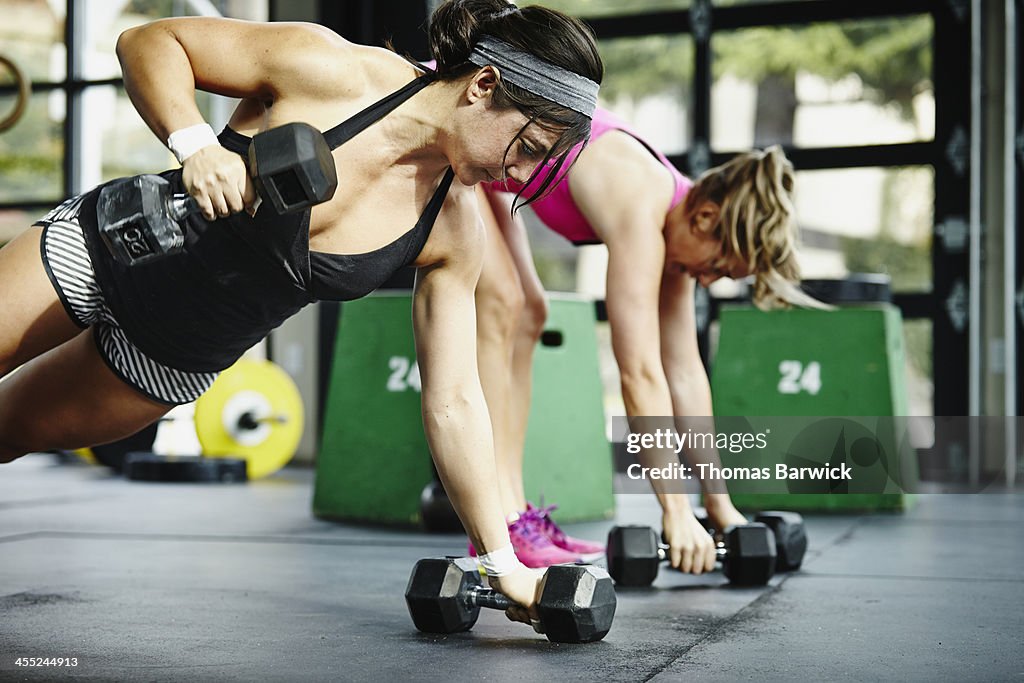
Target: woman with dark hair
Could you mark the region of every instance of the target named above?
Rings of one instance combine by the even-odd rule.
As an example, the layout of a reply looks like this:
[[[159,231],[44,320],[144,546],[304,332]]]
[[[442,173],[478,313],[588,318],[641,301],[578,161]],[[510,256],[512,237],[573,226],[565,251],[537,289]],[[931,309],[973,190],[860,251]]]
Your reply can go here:
[[[473,292],[481,266],[484,237],[472,184],[504,176],[526,181],[541,162],[558,163],[570,148],[586,139],[603,70],[590,32],[576,20],[538,6],[518,9],[502,0],[452,0],[435,11],[430,32],[438,71],[426,72],[388,50],[356,45],[317,25],[192,18],[162,20],[124,32],[117,44],[127,92],[145,122],[176,156],[182,167],[162,174],[175,190],[192,195],[202,211],[187,218],[183,251],[133,267],[113,259],[97,232],[97,189],[69,200],[0,250],[0,378],[0,461],[10,461],[28,452],[95,445],[131,434],[205,391],[219,372],[301,307],[318,299],[348,300],[368,294],[406,264],[418,267],[413,317],[422,382],[423,421],[439,474],[496,587],[524,606],[533,606],[537,579],[514,558],[503,518],[491,503],[497,496],[490,424],[477,373]],[[325,132],[341,182],[332,198],[305,211],[280,216],[257,206],[244,155],[252,135],[298,120]],[[195,101],[196,88],[241,99],[220,136],[204,122]]]
[[[605,299],[627,417],[680,418],[705,425],[713,413],[709,382],[698,351],[694,305],[696,285],[707,286],[719,278],[754,277],[754,302],[764,308],[787,304],[821,306],[800,290],[793,202],[794,169],[779,147],[745,153],[691,181],[614,114],[598,107],[593,118],[590,144],[572,152],[556,182],[532,208],[545,225],[576,244],[605,244],[609,254]],[[492,418],[502,504],[513,546],[524,564],[539,568],[603,552],[602,544],[567,536],[551,518],[550,508],[536,508],[525,499],[522,475],[523,450],[530,402],[532,354],[543,328],[547,310],[543,289],[533,264],[523,223],[512,214],[512,191],[528,196],[550,171],[525,184],[517,181],[483,184],[481,203],[489,236],[477,294],[480,373]],[[714,541],[695,518],[687,497],[678,492],[678,482],[650,480],[663,510],[663,527],[673,566],[694,574],[711,570],[715,563]],[[722,485],[703,482],[708,519],[718,529],[745,522]],[[662,467],[679,461],[674,451],[644,452],[645,465]],[[683,453],[694,462],[721,463],[712,449]]]

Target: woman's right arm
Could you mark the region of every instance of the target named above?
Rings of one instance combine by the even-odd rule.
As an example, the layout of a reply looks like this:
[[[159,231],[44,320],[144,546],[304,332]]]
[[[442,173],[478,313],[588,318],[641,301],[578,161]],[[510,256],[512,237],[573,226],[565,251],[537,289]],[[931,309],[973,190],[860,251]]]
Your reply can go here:
[[[197,88],[230,97],[257,99],[268,105],[284,98],[308,98],[312,100],[324,97],[323,83],[333,81],[329,76],[353,60],[351,44],[321,26],[296,23],[262,23],[220,18],[192,17],[160,20],[124,31],[117,41],[117,53],[122,67],[126,92],[146,124],[162,142],[166,143],[172,133],[205,124],[195,99]],[[216,138],[206,133],[192,155],[178,160],[183,164],[183,180],[209,220],[239,211],[255,199],[242,158],[216,144]]]
[[[353,59],[352,44],[325,28],[314,24],[274,22],[264,23],[221,18],[191,17],[160,20],[127,30],[118,39],[117,52],[122,68],[126,91],[145,122],[162,141],[172,132],[204,121],[195,101],[195,90],[199,89],[231,97],[259,99],[269,104],[285,96],[322,97],[325,83],[331,82],[329,75],[344,70]]]

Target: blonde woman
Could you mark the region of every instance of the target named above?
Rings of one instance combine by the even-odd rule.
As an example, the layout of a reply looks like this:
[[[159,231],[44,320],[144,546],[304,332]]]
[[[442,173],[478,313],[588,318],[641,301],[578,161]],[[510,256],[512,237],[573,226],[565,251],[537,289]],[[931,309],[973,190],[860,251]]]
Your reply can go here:
[[[709,382],[698,352],[694,306],[695,285],[707,286],[722,277],[755,277],[754,301],[764,308],[780,302],[815,304],[794,285],[800,279],[794,251],[793,168],[778,146],[742,155],[702,175],[695,183],[684,176],[621,120],[599,107],[592,121],[591,140],[544,197],[530,205],[543,223],[576,244],[604,243],[609,251],[606,296],[612,340],[627,417],[668,416],[710,417],[713,412]],[[481,203],[489,235],[483,271],[476,292],[480,374],[492,419],[503,507],[513,545],[523,563],[535,567],[573,560],[604,550],[602,545],[566,536],[550,518],[550,509],[536,509],[525,500],[521,470],[529,401],[532,354],[547,315],[544,292],[532,262],[523,224],[511,212],[513,193],[525,190],[520,182],[488,183]],[[696,519],[686,496],[673,491],[672,482],[650,481],[663,510],[663,525],[673,567],[698,574],[713,569],[716,554],[712,539]],[[718,529],[746,521],[723,490],[705,488],[705,504],[712,524]],[[642,455],[646,465],[676,461],[674,453],[649,451]],[[689,453],[689,457],[718,462],[716,453]],[[529,197],[537,180],[524,191]]]

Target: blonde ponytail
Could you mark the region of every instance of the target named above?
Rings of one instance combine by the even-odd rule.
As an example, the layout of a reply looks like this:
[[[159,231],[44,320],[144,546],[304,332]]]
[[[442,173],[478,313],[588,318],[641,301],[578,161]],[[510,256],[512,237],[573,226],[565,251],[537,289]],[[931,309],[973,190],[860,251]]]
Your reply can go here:
[[[761,309],[795,306],[830,308],[799,289],[800,272],[796,257],[797,235],[793,197],[795,174],[792,165],[778,144],[762,150],[741,154],[723,165],[710,169],[701,176],[687,197],[687,208],[691,211],[705,200],[713,201],[721,207],[721,218],[716,227],[714,236],[722,241],[725,260],[743,262],[754,277],[753,302]]]

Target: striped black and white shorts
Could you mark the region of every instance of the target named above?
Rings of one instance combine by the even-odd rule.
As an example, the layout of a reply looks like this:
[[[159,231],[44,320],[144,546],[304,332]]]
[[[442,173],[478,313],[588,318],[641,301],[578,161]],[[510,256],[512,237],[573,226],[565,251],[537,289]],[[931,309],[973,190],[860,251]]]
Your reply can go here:
[[[95,342],[102,358],[121,379],[150,399],[172,406],[192,402],[210,387],[218,373],[201,373],[187,372],[168,367],[148,357],[131,343],[107,306],[98,285],[78,217],[83,197],[79,196],[68,200],[35,223],[44,228],[41,244],[41,255],[47,273],[71,320],[83,328],[92,327]]]

